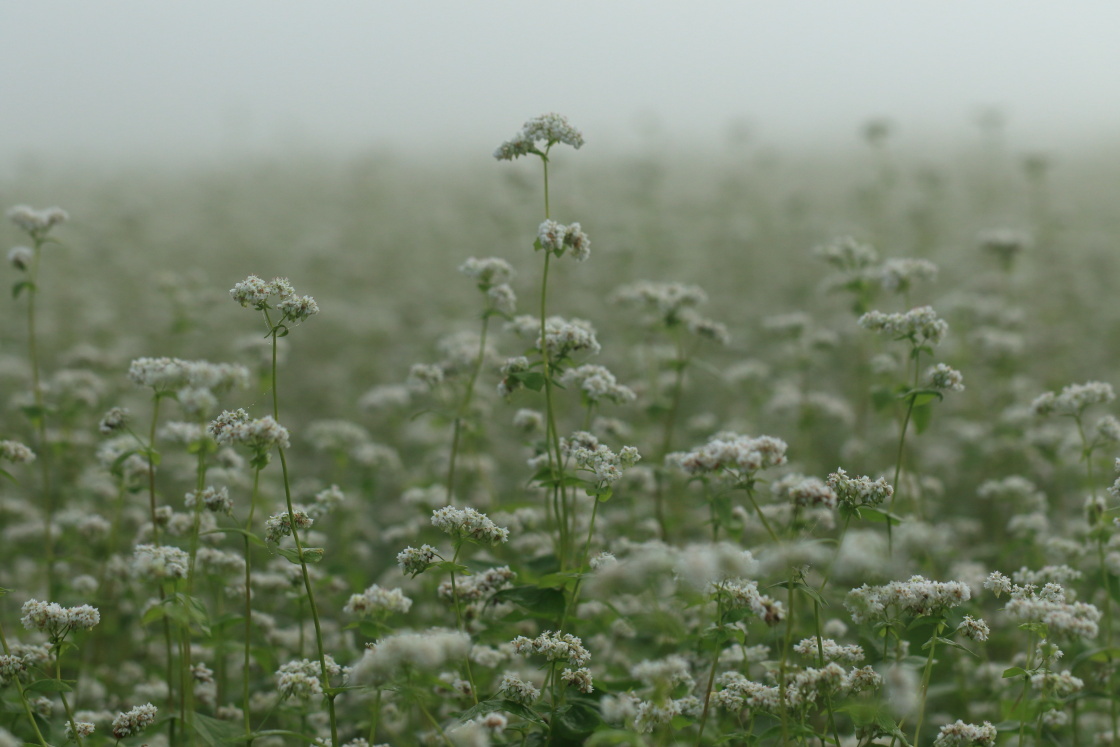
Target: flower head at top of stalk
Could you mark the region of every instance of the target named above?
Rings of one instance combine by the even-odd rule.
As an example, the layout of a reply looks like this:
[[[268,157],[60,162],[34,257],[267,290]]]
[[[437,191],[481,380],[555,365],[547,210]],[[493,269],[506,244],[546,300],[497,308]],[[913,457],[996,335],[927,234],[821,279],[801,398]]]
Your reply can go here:
[[[67,221],[70,217],[66,211],[58,207],[53,207],[37,210],[25,205],[19,205],[8,210],[7,214],[14,224],[27,233],[39,243],[53,227]]]
[[[578,150],[584,143],[584,136],[564,116],[556,113],[549,113],[530,119],[524,124],[521,130],[508,140],[500,144],[493,154],[497,160],[513,160],[523,155],[534,154],[546,159],[548,150],[554,145],[560,143],[567,144]],[[543,149],[536,144],[544,142]]]
[[[299,323],[318,313],[320,309],[312,296],[298,296],[287,278],[278,277],[266,282],[256,275],[250,275],[243,281],[237,283],[230,291],[230,296],[243,307],[251,307],[257,310],[264,311],[273,308],[281,312],[282,316],[276,326],[280,326],[285,320]],[[274,295],[279,299],[274,306],[270,304],[270,300]]]

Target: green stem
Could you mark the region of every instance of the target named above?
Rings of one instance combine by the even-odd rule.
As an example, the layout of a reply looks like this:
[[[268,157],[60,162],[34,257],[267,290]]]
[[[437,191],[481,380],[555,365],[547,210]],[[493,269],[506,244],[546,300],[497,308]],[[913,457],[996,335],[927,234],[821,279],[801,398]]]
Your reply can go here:
[[[913,744],[918,746],[920,733],[924,718],[928,689],[934,662],[934,657],[937,639],[944,630],[945,624],[939,622],[929,642],[929,652],[923,673],[920,690],[919,708],[914,733]]]
[[[260,473],[262,468],[258,467],[254,470],[254,475],[249,514],[244,528],[246,533],[243,537],[245,554],[244,637],[244,648],[242,690],[243,714],[247,744],[251,746],[253,741],[250,717],[250,675],[251,653],[252,617],[251,572],[251,544],[248,534],[251,530],[253,516],[259,491]]]
[[[59,694],[69,723],[71,727],[71,733],[72,737],[76,742],[78,747],[82,747],[82,741],[78,731],[77,724],[70,706],[64,692],[60,689]],[[56,645],[62,641],[52,642],[52,650],[56,652],[55,661],[55,678],[59,685],[62,685],[60,654]]]
[[[900,490],[899,480],[903,459],[905,438],[914,407],[915,398],[912,394],[908,399],[908,406],[901,429],[895,467],[893,482],[894,491],[891,496],[888,512],[894,514],[894,503]],[[915,349],[913,353],[914,367],[914,378],[913,389],[917,389],[919,381],[919,352]],[[893,537],[891,521],[888,516],[887,524],[888,544],[888,554],[893,556]]]
[[[709,712],[711,696],[716,672],[721,652],[721,650],[717,649],[711,666],[705,692],[704,705],[699,725],[699,730],[696,743],[697,747],[701,747],[703,735]],[[721,631],[723,627],[722,618],[722,597],[717,592],[716,596],[717,608],[716,624]]]
[[[28,719],[42,747],[50,747],[41,732],[21,682],[18,675],[12,678],[15,684]],[[0,645],[2,645],[5,655],[11,655],[11,650],[3,630],[2,624],[0,624]]]
[[[466,632],[464,626],[460,600],[457,591],[456,574],[454,570],[450,570],[450,576],[452,591],[452,599],[456,614],[457,628],[460,632]],[[474,679],[470,661],[469,652],[465,657],[465,667],[475,704],[478,704],[478,694]],[[462,545],[462,540],[457,540],[455,551],[451,564],[456,564],[460,553]]]
[[[761,509],[757,503],[749,483],[747,483],[743,486],[754,509],[761,522],[768,533],[772,541],[776,543],[779,541],[777,536]]]
[[[463,399],[453,425],[453,434],[447,479],[446,502],[451,505],[454,492],[454,488],[457,458],[460,442],[462,422],[468,417],[475,386],[483,364],[490,317],[487,313],[483,318],[478,351],[467,384]]]

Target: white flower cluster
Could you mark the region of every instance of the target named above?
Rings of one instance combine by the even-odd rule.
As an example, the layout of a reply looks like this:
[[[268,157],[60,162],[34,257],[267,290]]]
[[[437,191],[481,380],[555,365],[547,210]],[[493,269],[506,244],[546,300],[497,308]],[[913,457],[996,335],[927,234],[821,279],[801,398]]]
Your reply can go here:
[[[943,363],[938,363],[925,372],[926,387],[946,391],[961,391],[965,389],[961,372]]]
[[[288,430],[282,426],[270,415],[254,420],[244,409],[240,408],[235,411],[224,411],[208,425],[207,431],[219,445],[243,444],[257,452],[266,452],[274,446],[283,449],[290,448],[290,438]]]
[[[634,446],[624,446],[617,454],[605,445],[600,443],[594,435],[584,431],[578,431],[568,438],[561,438],[561,452],[573,461],[578,468],[592,472],[600,484],[612,484],[622,477],[623,471],[635,465],[642,458]]]
[[[576,669],[566,668],[561,671],[561,680],[576,688],[582,693],[589,694],[594,691],[593,682],[593,678],[589,669],[585,667],[581,667]]]
[[[1046,392],[1035,399],[1030,406],[1035,415],[1045,416],[1053,414],[1079,417],[1088,407],[1098,404],[1106,404],[1114,401],[1116,396],[1112,386],[1106,382],[1093,381],[1082,384],[1072,384],[1063,388],[1060,393]]]
[[[538,241],[541,249],[559,258],[570,248],[573,258],[581,263],[590,257],[590,238],[583,232],[580,223],[574,223],[566,225],[547,219],[538,226]]]
[[[404,595],[401,589],[385,589],[374,583],[361,594],[352,594],[344,608],[345,613],[364,617],[383,612],[394,612],[407,613],[412,605],[412,600]]]
[[[668,726],[676,716],[686,716],[694,718],[698,716],[703,707],[702,701],[693,696],[688,696],[678,699],[669,699],[658,701],[641,700],[636,702],[633,711],[633,728],[639,733],[649,733],[658,728]]]
[[[977,244],[982,250],[990,252],[1006,263],[1011,261],[1014,257],[1029,247],[1033,241],[1030,234],[1024,231],[1006,228],[984,230],[977,235]]]
[[[708,296],[699,286],[682,284],[678,282],[665,282],[640,281],[621,286],[612,293],[610,298],[612,302],[634,306],[642,306],[656,313],[659,321],[670,327],[682,321],[682,310],[694,308],[708,302]]]
[[[69,219],[68,212],[56,206],[37,210],[25,205],[18,205],[8,210],[7,215],[11,221],[21,229],[34,236],[41,236],[55,226],[65,222]]]
[[[912,309],[904,313],[887,314],[879,311],[870,311],[861,316],[858,321],[860,326],[871,331],[887,334],[898,340],[907,339],[916,345],[932,344],[936,345],[941,342],[948,330],[948,324],[938,316],[932,307],[925,306]]]
[[[93,734],[96,728],[94,723],[86,721],[67,721],[65,728],[65,735],[69,741],[74,741],[73,733],[75,733],[80,737],[87,737]]]
[[[833,509],[837,507],[838,498],[834,490],[823,481],[814,477],[808,477],[798,474],[793,474],[782,478],[773,484],[771,489],[775,496],[784,496],[794,506],[805,508],[818,507],[828,509]]]
[[[407,673],[408,669],[432,672],[441,669],[448,661],[458,661],[466,657],[472,647],[470,636],[465,632],[437,628],[422,632],[405,631],[388,636],[373,644],[369,644],[362,658],[353,668],[350,679],[357,683],[382,682]]]
[[[156,358],[144,357],[132,361],[128,374],[131,381],[137,385],[150,387],[160,391],[166,391],[187,388],[215,391],[226,391],[234,387],[247,388],[251,379],[249,371],[243,364],[213,363],[203,360],[184,360],[176,358],[162,357]]]
[[[531,153],[544,156],[544,152],[537,147],[536,142],[544,142],[545,151],[555,143],[567,144],[578,150],[585,143],[582,133],[570,124],[565,116],[555,113],[549,113],[529,119],[515,136],[499,145],[492,155],[498,160],[512,160]]]
[[[727,579],[712,584],[712,590],[724,597],[732,607],[744,607],[760,618],[769,626],[773,626],[785,619],[786,614],[783,603],[759,592],[755,581],[743,579]]]
[[[112,731],[113,737],[119,740],[131,736],[138,735],[155,722],[157,712],[157,708],[149,702],[143,705],[135,707],[126,712],[119,713],[112,723]]]
[[[6,685],[26,671],[27,671],[27,665],[23,658],[17,655],[5,654],[0,654],[0,685]]]
[[[546,631],[533,640],[523,636],[518,636],[511,642],[516,653],[527,656],[533,654],[543,655],[548,661],[566,659],[570,664],[580,667],[584,666],[590,658],[590,653],[583,647],[581,639],[573,635],[559,632]]]
[[[630,667],[630,676],[648,687],[666,691],[672,690],[676,685],[684,684],[690,691],[695,684],[691,673],[689,663],[684,657],[674,654],[662,659],[654,660],[644,660]]]
[[[980,642],[984,642],[988,640],[990,633],[989,627],[983,619],[976,618],[966,615],[963,620],[958,626],[956,631],[968,638]]]
[[[509,587],[518,574],[506,566],[487,569],[480,573],[458,578],[454,587],[450,580],[442,581],[437,590],[440,598],[450,601],[457,597],[462,601],[470,603],[477,602],[489,596],[495,592]]]
[[[821,668],[805,668],[793,674],[786,683],[784,705],[781,696],[781,688],[752,681],[739,672],[729,671],[720,675],[716,681],[722,688],[712,694],[712,704],[737,714],[745,708],[777,715],[784,709],[797,709],[814,702],[823,695],[851,694],[878,688],[882,685],[882,677],[869,666],[861,668],[846,670],[838,663],[832,662]]]
[[[531,683],[524,681],[514,673],[508,671],[503,673],[498,685],[497,692],[522,705],[529,705],[540,697],[541,691]]]
[[[200,492],[193,491],[186,494],[184,504],[187,509],[193,509],[199,501],[209,511],[226,515],[231,515],[233,510],[233,501],[226,487],[216,488],[209,486]]]
[[[1064,698],[1081,691],[1084,687],[1084,681],[1080,678],[1073,676],[1069,669],[1058,672],[1049,671],[1036,673],[1031,676],[1030,681],[1033,688],[1046,694]]]
[[[484,289],[494,285],[511,282],[515,274],[513,267],[504,259],[493,257],[481,259],[470,257],[458,268],[459,272],[477,281],[480,287]]]
[[[994,571],[984,583],[985,588],[993,590],[996,594],[1007,593],[1010,597],[1004,610],[1012,619],[1021,622],[1040,622],[1046,624],[1053,636],[1065,635],[1090,640],[1097,638],[1101,611],[1092,604],[1081,602],[1068,602],[1064,588],[1056,583],[1048,583],[1040,588],[1032,584],[1020,585],[1014,584],[1003,574]]]
[[[498,526],[484,514],[470,507],[460,508],[451,505],[434,511],[431,520],[434,526],[453,537],[494,545],[508,541],[509,529]]]
[[[938,273],[938,267],[933,263],[925,259],[903,258],[885,260],[878,269],[879,277],[883,289],[890,292],[905,293],[915,281],[931,281],[936,280]]]
[[[828,476],[826,483],[836,494],[840,504],[855,508],[862,506],[877,506],[893,496],[893,488],[883,477],[873,481],[867,476],[852,478],[841,468]]]
[[[780,439],[768,436],[753,437],[727,432],[721,432],[712,437],[708,443],[692,451],[672,453],[666,457],[666,462],[676,464],[688,474],[708,474],[727,471],[740,476],[745,476],[766,468],[783,465],[786,461],[787,444]]]
[[[608,400],[616,404],[627,404],[633,402],[636,398],[635,392],[629,387],[618,384],[614,375],[610,370],[603,366],[592,364],[586,364],[578,367],[566,370],[560,378],[560,383],[567,387],[578,387],[585,398],[592,403],[598,403],[603,400]]]
[[[862,623],[886,618],[888,608],[893,607],[898,611],[920,616],[930,615],[959,605],[971,599],[971,591],[966,583],[958,581],[942,582],[932,581],[916,574],[906,581],[894,581],[882,586],[872,586],[865,584],[849,592],[844,603],[855,622]]]
[[[814,248],[812,252],[815,256],[843,271],[861,270],[875,264],[880,260],[877,252],[871,245],[863,243],[852,237],[846,236],[836,238],[828,243]]]
[[[819,659],[819,652],[823,650],[823,658],[826,662],[841,661],[848,663],[855,663],[864,659],[865,655],[863,648],[856,644],[846,645],[839,644],[833,639],[823,638],[819,648],[817,638],[805,638],[794,646],[794,650],[801,655],[815,659]]]
[[[407,547],[396,555],[398,565],[403,573],[415,576],[425,571],[438,555],[436,549],[430,545],[424,544],[419,548]]]
[[[31,599],[22,606],[21,622],[26,629],[46,632],[54,639],[63,638],[70,630],[89,629],[100,623],[100,614],[98,609],[88,605],[66,608],[56,603]]]
[[[0,458],[18,464],[26,464],[35,461],[36,455],[33,450],[20,442],[11,440],[0,440]]]
[[[142,544],[135,547],[131,565],[132,573],[136,576],[159,580],[185,578],[188,572],[189,560],[188,553],[179,548],[168,545],[160,545]]]
[[[243,281],[237,283],[230,291],[230,296],[243,307],[252,307],[258,310],[268,309],[268,299],[275,295],[280,299],[276,307],[283,315],[283,319],[301,322],[318,313],[320,309],[312,296],[298,296],[288,278],[278,277],[267,282],[254,275],[250,275]]]
[[[273,543],[278,543],[282,537],[291,536],[293,531],[293,523],[296,530],[310,529],[314,522],[305,509],[296,505],[291,515],[286,511],[269,517],[266,522],[266,541]]]
[[[298,661],[292,661],[282,665],[276,673],[278,689],[282,697],[308,698],[314,695],[319,695],[323,693],[322,684],[322,672],[323,668],[320,661],[303,659]],[[327,680],[343,673],[343,668],[337,664],[329,654],[324,654],[326,664]]]
[[[991,723],[986,721],[980,726],[964,722],[959,719],[955,722],[941,727],[939,734],[933,743],[934,747],[994,747],[998,734],[996,729]]]

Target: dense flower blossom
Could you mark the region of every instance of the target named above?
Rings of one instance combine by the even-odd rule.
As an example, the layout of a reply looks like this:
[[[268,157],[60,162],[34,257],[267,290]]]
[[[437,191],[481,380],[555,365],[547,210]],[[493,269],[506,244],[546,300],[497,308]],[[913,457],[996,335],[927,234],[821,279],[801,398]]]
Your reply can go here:
[[[980,726],[964,722],[959,719],[955,722],[941,727],[938,737],[934,741],[934,747],[991,747],[995,745],[998,734],[996,729],[991,723],[986,721]]]
[[[53,227],[67,221],[70,217],[66,211],[58,207],[51,207],[37,210],[26,205],[18,205],[8,210],[7,215],[14,224],[32,236],[37,238],[43,236]]]
[[[711,474],[727,471],[740,476],[746,476],[763,469],[781,465],[786,462],[787,443],[771,436],[750,437],[730,432],[721,432],[712,437],[706,444],[690,452],[677,452],[666,457],[667,462],[676,464],[688,474]]]
[[[547,661],[566,660],[571,664],[580,667],[584,666],[590,658],[590,654],[584,647],[580,638],[570,634],[550,631],[546,631],[534,639],[530,639],[524,636],[518,636],[511,642],[516,653],[523,655],[537,654],[544,656]]]
[[[872,586],[865,584],[849,592],[844,603],[855,622],[861,623],[885,618],[888,608],[893,607],[899,611],[918,616],[931,615],[959,605],[971,599],[971,592],[968,585],[960,581],[940,582],[929,580],[916,574],[906,581],[894,581],[882,586]]]
[[[118,740],[131,736],[135,736],[141,733],[149,726],[155,722],[157,708],[149,702],[119,714],[112,722],[112,735]]]
[[[453,506],[447,506],[433,512],[432,523],[437,528],[454,537],[494,545],[508,541],[509,529],[498,526],[484,514],[470,507],[460,508]]]
[[[1039,396],[1032,402],[1031,407],[1035,414],[1044,416],[1054,414],[1072,416],[1080,416],[1088,407],[1098,404],[1106,404],[1115,400],[1115,392],[1110,384],[1097,381],[1093,381],[1082,384],[1072,384],[1063,388],[1060,393],[1047,392]]]
[[[493,155],[496,160],[512,160],[531,153],[544,156],[544,152],[536,145],[542,141],[546,152],[553,144],[562,143],[578,149],[585,143],[582,133],[577,129],[562,115],[555,113],[548,113],[528,120],[517,134],[497,147]]]
[[[908,312],[887,314],[879,311],[869,311],[858,319],[859,325],[871,331],[890,335],[896,339],[908,339],[916,345],[939,344],[948,330],[948,325],[929,305],[912,309]]]
[[[67,608],[55,603],[31,599],[22,606],[21,622],[26,629],[46,632],[54,640],[61,639],[72,630],[89,629],[100,623],[100,614],[98,609],[88,605]]]
[[[17,441],[9,440],[0,440],[0,458],[18,464],[24,464],[33,462],[36,458],[35,452],[22,443]]]
[[[877,506],[893,496],[893,488],[883,477],[873,481],[867,476],[855,477],[849,477],[845,470],[839,469],[828,476],[826,483],[836,494],[839,503],[854,509],[863,506]]]

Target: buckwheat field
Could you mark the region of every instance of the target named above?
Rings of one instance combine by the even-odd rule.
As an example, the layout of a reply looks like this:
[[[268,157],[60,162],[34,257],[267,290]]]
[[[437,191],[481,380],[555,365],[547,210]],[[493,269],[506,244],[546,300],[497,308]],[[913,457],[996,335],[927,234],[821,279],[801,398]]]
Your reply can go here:
[[[0,328],[0,746],[15,745],[650,745],[1120,745],[1120,429],[1113,386],[1120,332],[1116,158],[1080,160],[1011,152],[992,132],[935,159],[895,152],[889,128],[873,121],[848,153],[793,159],[730,137],[705,155],[650,151],[644,158],[596,155],[593,135],[554,113],[493,134],[497,149],[454,166],[380,158],[106,175],[79,171],[64,181],[31,171],[2,185],[5,309]]]

